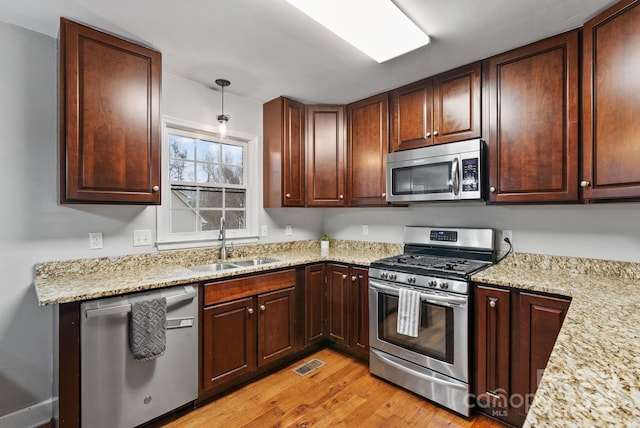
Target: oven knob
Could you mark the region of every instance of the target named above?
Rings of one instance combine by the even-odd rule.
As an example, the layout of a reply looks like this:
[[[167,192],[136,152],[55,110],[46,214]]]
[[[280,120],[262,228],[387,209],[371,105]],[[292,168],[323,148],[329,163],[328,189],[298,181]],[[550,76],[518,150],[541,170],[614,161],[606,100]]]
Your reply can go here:
[[[440,288],[443,289],[448,289],[449,286],[447,282],[443,282],[439,284]]]
[[[389,276],[388,275],[386,272],[381,272],[380,274],[380,278],[385,279]]]
[[[432,288],[435,288],[437,284],[438,283],[434,280],[430,280],[427,285]]]
[[[415,284],[416,282],[416,277],[414,276],[410,277],[408,277],[408,282],[412,284]]]
[[[397,275],[395,273],[391,273],[393,274],[390,274],[390,279],[395,281],[397,279]]]

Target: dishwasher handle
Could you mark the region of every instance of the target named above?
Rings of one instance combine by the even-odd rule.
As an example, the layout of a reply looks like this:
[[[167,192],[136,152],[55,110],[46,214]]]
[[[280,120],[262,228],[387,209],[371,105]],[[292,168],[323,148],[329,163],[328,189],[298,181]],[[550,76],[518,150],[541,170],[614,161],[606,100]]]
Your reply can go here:
[[[89,309],[85,311],[86,318],[92,318],[130,312],[131,310],[131,304],[125,304],[116,306],[101,308]],[[190,300],[197,296],[197,291],[193,286],[189,285],[190,286],[184,286],[184,293],[166,297],[167,306]]]

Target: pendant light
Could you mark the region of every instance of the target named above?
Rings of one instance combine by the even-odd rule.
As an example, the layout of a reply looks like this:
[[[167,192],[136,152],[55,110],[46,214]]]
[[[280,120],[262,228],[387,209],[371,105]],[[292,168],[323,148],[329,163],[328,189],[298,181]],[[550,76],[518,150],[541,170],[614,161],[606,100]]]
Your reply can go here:
[[[217,118],[219,124],[218,129],[219,134],[223,137],[227,136],[228,131],[228,127],[229,115],[224,115],[224,88],[230,85],[230,81],[225,79],[216,79],[214,82],[222,88],[222,114],[218,115]]]

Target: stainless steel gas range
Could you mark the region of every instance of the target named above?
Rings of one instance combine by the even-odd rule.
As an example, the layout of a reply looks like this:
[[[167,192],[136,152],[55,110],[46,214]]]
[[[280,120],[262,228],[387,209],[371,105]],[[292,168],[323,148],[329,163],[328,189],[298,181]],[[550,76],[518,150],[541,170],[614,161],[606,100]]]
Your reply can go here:
[[[495,258],[493,229],[444,228],[408,226],[404,228],[404,254],[375,261],[371,265],[369,272],[370,355],[370,372],[378,376],[468,417],[470,408],[469,371],[469,276],[491,265]]]

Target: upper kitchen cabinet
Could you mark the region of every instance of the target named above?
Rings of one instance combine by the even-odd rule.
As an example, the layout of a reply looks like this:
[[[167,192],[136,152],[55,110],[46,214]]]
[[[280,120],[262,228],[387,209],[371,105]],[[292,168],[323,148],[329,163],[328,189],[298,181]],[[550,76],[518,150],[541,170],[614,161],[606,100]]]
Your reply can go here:
[[[345,154],[344,150],[345,146],[344,106],[306,106],[307,114],[307,130],[306,147],[307,169],[307,206],[340,207],[345,205],[345,175],[344,162]]]
[[[637,75],[640,68],[640,0],[625,0],[610,8],[586,23],[584,27],[583,58],[583,171],[582,179],[583,198],[588,201],[628,198],[640,198],[640,119],[640,80]]]
[[[62,18],[60,26],[60,195],[60,203],[160,204],[161,145],[160,140],[160,109],[161,53]]]
[[[392,92],[393,104],[393,114],[391,151],[396,151],[480,137],[481,131],[481,63],[475,63],[397,89]]]
[[[263,104],[263,204],[265,208],[282,207],[305,207],[305,202],[306,173],[305,168],[305,105],[283,97],[280,97]]]
[[[578,183],[579,55],[579,31],[573,31],[526,46],[489,59],[489,201],[494,202],[569,202],[578,200]]]
[[[388,132],[389,116],[389,93],[384,93],[347,105],[347,206],[365,206],[386,205],[386,158],[388,151],[389,136]]]

